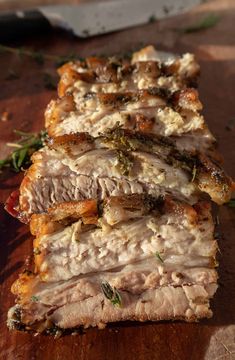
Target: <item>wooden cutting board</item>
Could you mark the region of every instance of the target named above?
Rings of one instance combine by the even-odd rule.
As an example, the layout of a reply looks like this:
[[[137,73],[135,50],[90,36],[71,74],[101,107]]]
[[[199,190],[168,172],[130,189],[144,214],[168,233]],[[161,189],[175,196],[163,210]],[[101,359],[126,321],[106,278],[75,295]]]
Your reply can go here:
[[[36,359],[51,360],[94,360],[116,359],[127,360],[170,359],[174,360],[227,359],[235,359],[235,214],[235,209],[224,206],[219,208],[220,230],[221,234],[219,242],[221,253],[219,257],[220,286],[213,302],[214,318],[195,324],[189,324],[181,322],[139,323],[126,323],[109,326],[105,330],[90,329],[76,336],[66,336],[56,339],[46,336],[35,336],[25,333],[9,332],[6,326],[7,309],[14,304],[14,299],[10,292],[10,286],[24,267],[24,263],[32,252],[31,238],[28,232],[28,228],[12,218],[3,210],[3,204],[7,196],[19,184],[21,176],[8,172],[0,176],[0,229],[1,233],[0,244],[0,292],[1,329],[0,334],[0,359],[15,360],[19,359],[30,360]],[[201,66],[200,97],[204,105],[204,114],[212,131],[219,141],[220,150],[225,159],[225,167],[235,179],[235,11],[235,1],[217,1],[202,5],[188,15],[179,16],[172,19],[152,23],[145,26],[87,40],[79,40],[56,31],[46,36],[30,38],[23,42],[16,42],[11,46],[22,46],[51,54],[64,55],[74,52],[82,57],[94,54],[113,54],[133,50],[152,43],[159,49],[176,52],[194,52]],[[46,89],[43,79],[46,72],[55,76],[55,67],[53,61],[45,61],[44,65],[37,64],[34,60],[5,52],[0,52],[1,75],[0,112],[0,159],[7,153],[6,141],[14,140],[13,129],[18,129],[26,131],[39,130],[43,125],[43,113],[46,105],[52,97],[56,97],[55,91]],[[220,13],[220,19],[215,27],[199,32],[183,35],[178,29],[195,23],[209,12]]]

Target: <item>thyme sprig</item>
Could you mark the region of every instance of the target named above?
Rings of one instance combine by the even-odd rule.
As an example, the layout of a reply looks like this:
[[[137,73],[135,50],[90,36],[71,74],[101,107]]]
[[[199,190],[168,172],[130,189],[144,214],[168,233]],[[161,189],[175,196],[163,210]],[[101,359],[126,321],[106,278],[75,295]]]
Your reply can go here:
[[[0,45],[0,53],[6,53],[4,52],[11,53],[17,55],[21,58],[25,56],[32,58],[37,64],[42,65],[43,65],[46,60],[54,62],[57,67],[62,65],[67,62],[77,60],[81,60],[81,58],[74,53],[72,53],[65,55],[60,55],[62,56],[57,55],[49,54],[39,51],[33,51],[22,47],[18,48],[11,47],[1,44]]]
[[[10,147],[15,148],[10,155],[4,159],[0,160],[0,172],[4,168],[9,168],[15,172],[19,172],[23,168],[28,167],[31,163],[30,157],[33,153],[41,148],[45,143],[47,137],[47,133],[43,130],[38,133],[28,133],[17,130],[13,132],[21,138],[15,143],[7,143],[6,145]]]
[[[159,261],[160,259],[160,262],[164,263],[164,261],[159,252],[158,253],[156,250],[155,255],[158,259]]]
[[[220,18],[218,15],[214,14],[210,13],[212,14],[209,14],[205,17],[198,21],[200,22],[193,24],[190,26],[183,28],[180,29],[180,32],[185,33],[191,33],[200,31],[213,27],[217,24],[220,19]]]
[[[123,176],[127,176],[129,175],[131,170],[133,167],[133,160],[132,155],[126,152],[120,150],[116,150],[116,152],[118,164],[117,166],[121,174],[125,175]]]
[[[116,288],[111,286],[107,281],[102,281],[101,285],[101,289],[105,297],[115,306],[121,307],[122,303],[120,294]]]

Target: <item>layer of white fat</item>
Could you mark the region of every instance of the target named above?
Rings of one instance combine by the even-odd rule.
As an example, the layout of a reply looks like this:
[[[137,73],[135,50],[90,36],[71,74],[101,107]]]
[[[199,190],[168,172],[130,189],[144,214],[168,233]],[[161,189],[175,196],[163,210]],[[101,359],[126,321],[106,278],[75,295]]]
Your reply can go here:
[[[43,161],[38,163],[37,174],[43,177],[54,176],[67,176],[71,174],[76,174],[83,175],[95,178],[100,178],[107,177],[119,179],[125,178],[131,181],[137,181],[141,183],[145,183],[149,186],[154,185],[160,186],[171,192],[181,193],[185,197],[190,198],[196,190],[195,184],[191,182],[187,173],[181,169],[168,165],[162,160],[153,154],[142,152],[131,152],[134,157],[133,166],[128,176],[123,176],[120,171],[117,152],[114,150],[100,149],[90,151],[77,157],[68,156],[62,151],[47,150],[42,151],[43,157]]]
[[[165,264],[187,264],[187,266],[208,266],[210,261],[209,257],[214,256],[217,246],[216,241],[212,240],[212,227],[209,223],[199,226],[191,225],[186,217],[164,215],[159,218],[148,216],[138,219],[118,224],[114,227],[100,223],[102,227],[84,232],[81,232],[81,223],[79,221],[53,234],[45,235],[40,238],[39,249],[45,253],[44,258],[39,271],[44,272],[43,278],[48,281],[66,280],[76,275],[113,269],[113,268],[149,258],[158,253]]]

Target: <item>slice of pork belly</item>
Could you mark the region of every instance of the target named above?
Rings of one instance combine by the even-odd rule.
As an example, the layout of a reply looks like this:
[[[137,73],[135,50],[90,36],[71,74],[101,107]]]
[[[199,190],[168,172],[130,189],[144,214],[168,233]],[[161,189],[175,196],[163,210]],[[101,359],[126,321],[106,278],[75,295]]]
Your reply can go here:
[[[204,121],[203,117],[199,114],[197,110],[182,108],[175,109],[168,104],[161,106],[154,106],[146,108],[141,108],[142,105],[139,103],[140,108],[128,110],[122,109],[110,109],[99,107],[92,111],[90,107],[86,107],[81,112],[77,108],[72,95],[67,95],[61,99],[52,100],[49,104],[45,113],[45,123],[49,136],[53,137],[61,135],[79,132],[87,132],[93,136],[97,136],[118,124],[126,129],[166,136],[179,136],[183,134],[193,133],[197,130],[201,130],[202,134],[206,134],[210,144],[215,140],[206,127]],[[193,96],[194,92],[190,94]],[[194,135],[197,137],[197,133]]]
[[[80,326],[88,327],[93,326],[103,327],[107,322],[134,320],[138,321],[180,319],[192,321],[213,315],[209,305],[209,300],[216,291],[217,274],[214,268],[216,264],[215,259],[217,245],[213,237],[214,228],[209,203],[201,202],[193,207],[171,199],[154,198],[141,195],[119,197],[111,197],[102,202],[91,200],[60,204],[49,210],[48,214],[34,215],[31,221],[31,231],[36,237],[34,243],[35,265],[35,274],[26,270],[12,286],[12,291],[17,297],[17,305],[8,311],[8,326],[12,329],[55,332],[58,328],[68,329]],[[68,230],[73,228],[77,229],[68,235]],[[124,227],[129,227],[127,233]],[[141,221],[141,228],[137,225]]]
[[[210,206],[206,203],[197,204],[196,208],[170,200],[155,199],[138,195],[133,196],[107,199],[102,206],[102,215],[98,218],[98,208],[95,212],[95,201],[89,200],[76,203],[65,203],[49,210],[49,214],[33,215],[31,221],[31,232],[35,235],[34,246],[36,272],[40,274],[41,279],[45,281],[54,281],[67,280],[75,276],[96,272],[112,270],[117,267],[144,260],[148,261],[159,256],[159,261],[167,266],[171,266],[183,264],[188,267],[197,264],[206,267],[213,266],[217,245],[213,237],[213,224],[210,212]]]
[[[164,53],[157,53],[154,48],[148,47],[140,51],[140,55],[134,54],[133,58],[131,62],[126,59],[116,58],[104,58],[92,57],[88,58],[83,61],[71,62],[62,66],[58,71],[61,78],[58,87],[58,93],[60,97],[69,92],[78,91],[81,95],[90,92],[114,92],[127,91],[139,89],[144,89],[155,86],[165,87],[171,91],[175,91],[190,85],[196,84],[197,77],[199,73],[199,66],[195,59],[194,55],[190,54],[185,54],[181,57],[172,55],[163,58]],[[149,56],[151,51],[151,59]]]
[[[194,114],[197,119],[198,124],[197,128],[202,128],[203,120],[196,111],[202,110],[202,105],[198,98],[197,90],[190,88],[182,90],[176,91],[172,94],[161,88],[148,88],[150,89],[128,92],[98,93],[90,92],[82,96],[78,93],[68,94],[56,102],[51,102],[46,112],[46,124],[47,128],[52,122],[59,122],[65,117],[66,113],[71,112],[78,116],[80,115],[89,116],[93,112],[98,113],[100,118],[111,113],[121,111],[123,115],[130,113],[130,117],[133,110],[135,115],[135,113],[144,109],[145,111],[150,110],[146,114],[147,118],[155,116],[158,122],[168,122],[163,118],[170,117],[169,122],[172,122],[172,118],[176,117],[176,112],[181,113],[181,118],[186,118],[186,120],[178,120],[182,126],[183,124],[188,122],[187,119]],[[175,112],[170,112],[171,107]]]
[[[75,93],[72,95],[68,95],[64,98],[68,98],[69,105],[63,106],[70,108],[75,107],[73,108],[80,112],[95,112],[103,110],[107,112],[114,111],[132,111],[142,109],[155,108],[161,109],[166,107],[170,107],[174,109],[182,109],[182,111],[198,111],[202,109],[202,105],[199,99],[197,90],[192,88],[188,88],[171,93],[162,88],[151,87],[145,90],[141,90],[129,92],[98,93],[92,92],[87,93],[82,97],[79,93]]]
[[[69,329],[81,326],[85,327],[96,326],[102,328],[109,322],[132,320],[140,321],[173,320],[181,319],[188,321],[193,321],[206,317],[212,317],[212,312],[209,306],[209,300],[214,294],[217,288],[215,270],[195,267],[191,269],[178,268],[183,272],[172,271],[162,266],[161,270],[150,261],[147,265],[129,265],[116,272],[105,272],[88,276],[80,276],[67,281],[48,283],[43,282],[32,274],[22,274],[12,287],[12,292],[18,297],[16,305],[8,311],[8,325],[10,329],[27,330],[32,330],[40,333],[46,331],[53,334],[60,329]],[[101,287],[104,283],[119,298],[115,305],[114,300],[106,298]],[[166,275],[159,275],[162,271]]]
[[[97,198],[102,199],[108,196],[138,193],[147,193],[156,196],[167,194],[171,194],[190,203],[196,203],[199,194],[208,193],[214,202],[220,204],[229,200],[233,186],[232,180],[227,176],[215,160],[205,155],[179,152],[173,143],[165,138],[157,137],[151,137],[142,134],[127,132],[119,127],[95,139],[85,134],[66,135],[54,139],[50,145],[33,154],[32,160],[33,164],[27,172],[20,186],[20,210],[26,217],[34,213],[44,212],[47,208],[56,203],[72,200],[79,200],[87,198]]]
[[[100,204],[93,200],[60,204],[49,210],[48,214],[36,215],[31,220],[31,232],[37,236],[34,242],[35,264],[35,274],[26,270],[12,286],[12,291],[17,297],[17,305],[8,311],[8,324],[11,329],[33,330],[39,332],[78,327],[98,326],[102,327],[109,322],[128,320],[136,320],[140,321],[178,319],[192,321],[212,315],[209,305],[209,300],[216,290],[217,274],[214,268],[215,264],[216,243],[213,239],[213,225],[209,203],[201,202],[193,207],[171,199],[159,199],[137,195],[126,197],[110,197]],[[68,257],[73,265],[68,267],[66,263],[60,264],[60,259]],[[64,236],[68,229],[76,226],[76,233]],[[145,220],[145,226],[142,221],[142,230],[137,233],[135,229],[141,220]],[[127,234],[123,228],[132,225]],[[76,256],[80,267],[73,262]],[[146,230],[146,224],[151,232],[151,237]],[[49,268],[54,261],[54,268]],[[71,267],[76,271],[71,274]],[[103,237],[97,234],[102,231]],[[144,252],[148,256],[141,256]],[[79,247],[80,254],[76,253]]]

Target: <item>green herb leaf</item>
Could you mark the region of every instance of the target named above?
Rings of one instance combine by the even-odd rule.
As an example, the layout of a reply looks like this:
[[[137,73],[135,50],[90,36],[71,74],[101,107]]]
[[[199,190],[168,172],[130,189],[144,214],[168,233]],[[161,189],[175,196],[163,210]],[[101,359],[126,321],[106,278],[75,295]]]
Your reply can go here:
[[[116,288],[111,286],[107,281],[102,281],[101,285],[101,289],[105,297],[115,306],[121,307],[121,305],[122,303],[120,294]]]
[[[226,204],[230,207],[235,208],[235,199],[232,199]]]
[[[116,150],[117,154],[118,166],[118,170],[119,168],[120,173],[126,176],[128,176],[133,166],[133,163],[132,156],[129,154],[120,150]]]
[[[18,155],[17,151],[14,151],[12,154],[12,162],[13,168],[17,171],[19,171],[19,169],[17,165],[17,155]]]
[[[164,261],[160,255],[159,251],[158,253],[157,251],[155,254],[158,259],[163,263],[164,263]]]
[[[180,32],[187,33],[191,33],[200,31],[213,27],[217,24],[220,19],[220,18],[218,15],[214,14],[209,14],[209,15],[200,20],[199,22],[192,25],[188,27],[180,29]]]
[[[39,300],[39,298],[38,297],[33,295],[32,297],[31,295],[31,301],[34,302],[38,302]]]
[[[19,172],[22,167],[28,167],[31,163],[30,158],[33,153],[41,148],[44,144],[48,134],[44,131],[42,131],[37,134],[31,133],[27,133],[15,130],[14,132],[21,138],[15,143],[10,143],[6,145],[15,147],[14,151],[5,159],[0,159],[0,171],[4,168],[9,167],[14,171]]]
[[[28,149],[26,146],[24,149],[23,147],[20,151],[19,149],[18,156],[17,166],[20,170],[20,168],[27,154],[28,150]]]
[[[12,47],[1,44],[0,45],[0,53],[9,53],[16,54],[22,60],[23,56],[27,56],[31,58],[36,61],[39,65],[43,65],[45,61],[46,60],[53,61],[57,67],[62,65],[67,62],[72,61],[79,60],[83,60],[74,53],[71,53],[67,55],[61,55],[63,56],[48,54],[38,51],[33,51],[23,48],[24,47],[16,48]]]

